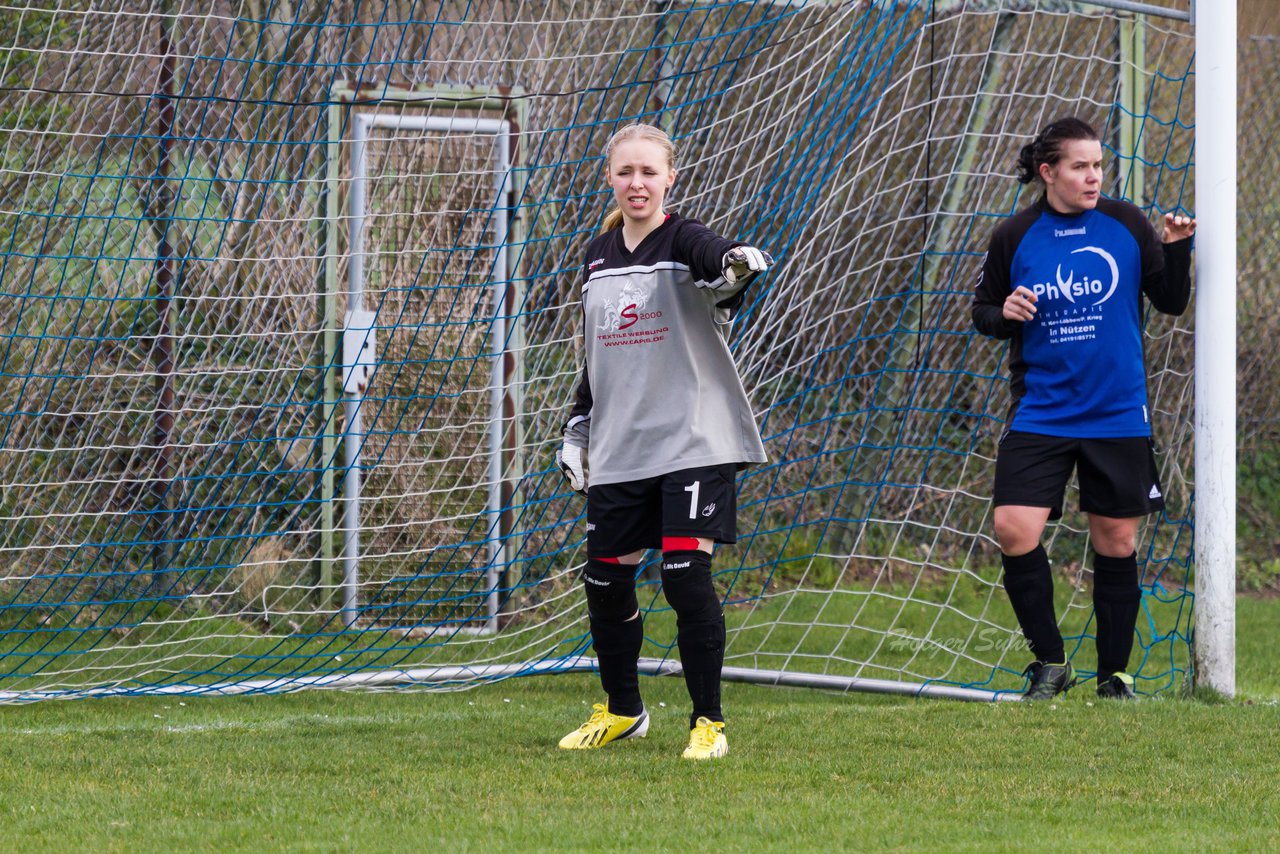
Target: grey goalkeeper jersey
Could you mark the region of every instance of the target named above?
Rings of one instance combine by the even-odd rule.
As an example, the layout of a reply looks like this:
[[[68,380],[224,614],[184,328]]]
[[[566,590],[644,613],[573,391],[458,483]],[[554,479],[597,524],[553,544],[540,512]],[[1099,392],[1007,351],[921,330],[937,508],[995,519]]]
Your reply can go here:
[[[565,433],[568,442],[588,449],[589,480],[593,485],[634,481],[684,469],[733,463],[740,466],[767,461],[754,416],[727,344],[728,324],[741,301],[745,281],[729,285],[720,272],[723,254],[740,243],[720,237],[700,223],[671,214],[631,252],[626,249],[620,227],[600,235],[588,246],[582,282],[586,363]]]

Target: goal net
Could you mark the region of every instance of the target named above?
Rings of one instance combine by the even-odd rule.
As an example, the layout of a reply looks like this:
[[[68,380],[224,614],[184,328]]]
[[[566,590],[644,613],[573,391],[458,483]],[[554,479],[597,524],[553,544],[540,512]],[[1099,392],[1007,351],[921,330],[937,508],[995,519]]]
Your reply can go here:
[[[274,4],[270,2],[30,3],[0,14],[0,699],[13,701],[104,693],[273,691],[319,686],[459,688],[518,675],[592,667],[580,572],[585,559],[584,502],[567,489],[552,460],[581,361],[578,268],[609,204],[600,149],[617,127],[640,120],[667,128],[680,148],[673,207],[772,252],[778,265],[750,292],[730,339],[771,460],[739,476],[739,544],[718,550],[714,578],[727,606],[729,678],[994,699],[1021,689],[1028,655],[1002,590],[989,501],[995,446],[1008,407],[1003,345],[972,333],[968,306],[990,230],[1033,198],[1013,178],[1017,149],[1051,118],[1075,112],[1103,129],[1108,190],[1150,213],[1192,210],[1192,36],[1176,10],[1136,15],[1099,4],[1054,2],[711,2],[595,0]],[[1188,670],[1192,596],[1192,360],[1190,321],[1151,314],[1144,325],[1153,419],[1168,510],[1144,521],[1138,550],[1144,596],[1133,665],[1143,693],[1181,686]],[[1046,533],[1069,653],[1085,674],[1093,668],[1089,543],[1072,486],[1066,516]],[[652,557],[640,568],[647,672],[675,670],[674,629]]]

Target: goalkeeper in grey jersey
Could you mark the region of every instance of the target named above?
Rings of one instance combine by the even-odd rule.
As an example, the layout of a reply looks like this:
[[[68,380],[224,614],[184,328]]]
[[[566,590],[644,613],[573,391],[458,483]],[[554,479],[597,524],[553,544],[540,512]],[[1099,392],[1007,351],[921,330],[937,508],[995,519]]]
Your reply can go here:
[[[582,276],[586,362],[557,458],[573,489],[587,493],[587,565],[583,576],[593,643],[608,704],[598,704],[588,721],[559,741],[562,749],[585,749],[648,734],[649,719],[640,696],[637,665],[644,633],[635,587],[636,570],[646,548],[662,548],[662,590],[677,617],[677,640],[686,683],[693,705],[686,759],[718,758],[728,752],[719,692],[726,634],[721,604],[711,581],[712,545],[736,540],[736,472],[742,467],[767,460],[753,414],[727,345],[727,325],[742,300],[742,289],[773,261],[764,251],[720,237],[697,221],[664,211],[663,201],[676,176],[674,146],[663,130],[647,125],[632,125],[615,133],[605,149],[606,173],[617,204],[588,248]],[[591,463],[589,490],[583,457]]]

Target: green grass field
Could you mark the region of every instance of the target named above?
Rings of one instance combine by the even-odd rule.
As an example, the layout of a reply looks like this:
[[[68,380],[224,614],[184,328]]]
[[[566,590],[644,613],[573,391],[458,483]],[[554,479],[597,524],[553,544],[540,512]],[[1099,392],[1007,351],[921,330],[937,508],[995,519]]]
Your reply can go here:
[[[0,819],[4,850],[305,850],[309,851],[520,850],[979,850],[1117,848],[1129,850],[1265,850],[1280,845],[1280,776],[1276,772],[1280,685],[1271,645],[1280,632],[1280,599],[1246,598],[1238,609],[1239,700],[1216,703],[1170,696],[1129,705],[1096,704],[1086,686],[1053,705],[970,704],[728,684],[725,691],[731,753],[724,761],[698,764],[681,761],[688,705],[680,679],[652,678],[642,683],[654,720],[649,738],[593,752],[558,752],[554,742],[583,719],[599,695],[594,676],[578,675],[522,679],[451,694],[310,692],[283,696],[185,699],[140,697],[0,707]]]

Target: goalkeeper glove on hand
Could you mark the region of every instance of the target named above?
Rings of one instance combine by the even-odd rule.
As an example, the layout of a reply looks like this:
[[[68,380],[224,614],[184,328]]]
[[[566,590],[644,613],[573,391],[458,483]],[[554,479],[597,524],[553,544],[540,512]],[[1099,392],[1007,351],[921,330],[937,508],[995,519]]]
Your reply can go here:
[[[725,280],[731,285],[751,276],[766,271],[773,263],[773,259],[768,253],[751,246],[738,246],[725,253],[722,260],[722,270]]]
[[[583,462],[583,448],[565,442],[556,454],[556,460],[571,489],[576,492],[586,495],[587,479]]]

